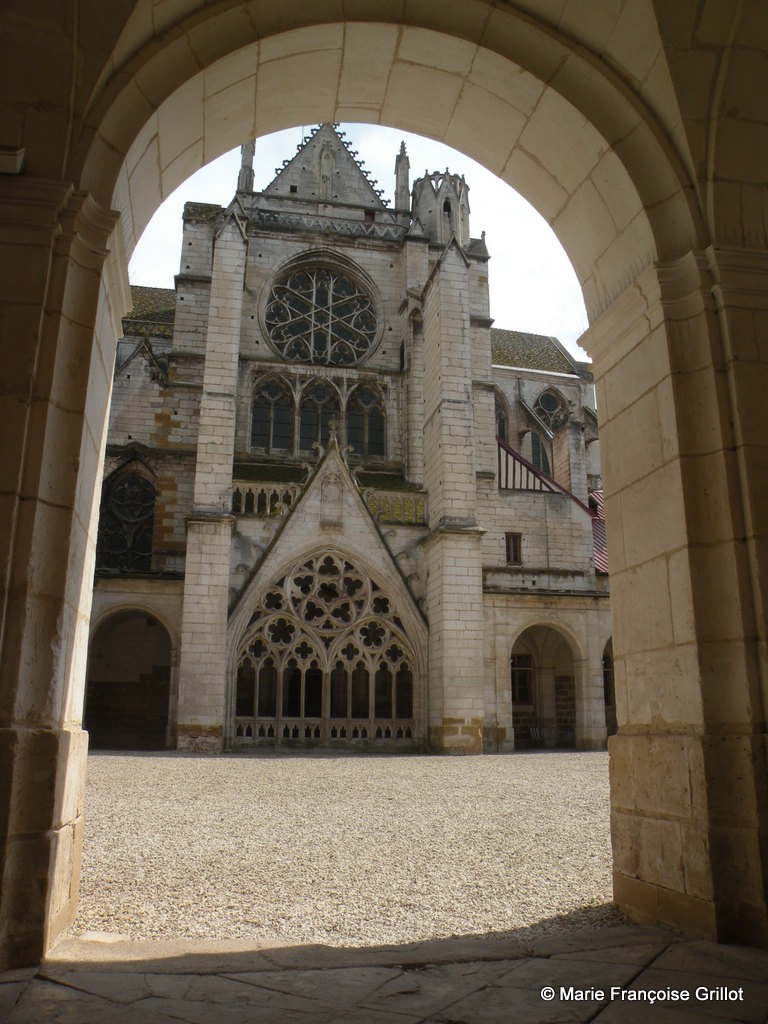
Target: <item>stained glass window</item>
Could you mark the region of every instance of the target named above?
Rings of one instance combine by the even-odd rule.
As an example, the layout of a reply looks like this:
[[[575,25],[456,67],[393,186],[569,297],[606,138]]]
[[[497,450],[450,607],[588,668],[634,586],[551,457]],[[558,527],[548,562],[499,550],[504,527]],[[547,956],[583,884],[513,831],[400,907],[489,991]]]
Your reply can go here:
[[[265,322],[269,338],[279,354],[289,361],[331,365],[351,366],[359,363],[368,355],[376,339],[377,323],[373,302],[369,293],[349,276],[326,267],[310,267],[290,271],[273,286],[266,305]]]
[[[99,526],[96,561],[97,568],[138,572],[150,572],[151,566],[153,526],[156,493],[152,483],[139,473],[129,472],[107,482],[104,491]]]
[[[373,389],[361,385],[351,394],[347,407],[347,442],[352,448],[355,454],[363,456],[385,456],[385,420],[381,398]]]
[[[339,405],[338,396],[334,388],[322,381],[316,381],[306,387],[302,394],[300,408],[300,450],[311,452],[314,441],[326,446],[330,435],[330,424],[332,419],[339,419]]]
[[[254,396],[251,429],[251,446],[263,449],[268,452],[285,451],[292,452],[294,432],[294,408],[293,401],[286,388],[273,378],[260,385]]]

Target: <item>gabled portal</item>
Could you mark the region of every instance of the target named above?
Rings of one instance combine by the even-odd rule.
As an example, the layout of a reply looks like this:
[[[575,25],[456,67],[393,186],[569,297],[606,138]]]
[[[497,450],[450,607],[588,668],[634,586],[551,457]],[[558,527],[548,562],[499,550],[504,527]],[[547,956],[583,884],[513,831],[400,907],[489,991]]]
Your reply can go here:
[[[353,480],[332,435],[327,452],[268,549],[232,613],[228,631],[228,710],[225,741],[228,745],[366,745],[403,748],[419,746],[425,735],[426,624],[407,586]]]

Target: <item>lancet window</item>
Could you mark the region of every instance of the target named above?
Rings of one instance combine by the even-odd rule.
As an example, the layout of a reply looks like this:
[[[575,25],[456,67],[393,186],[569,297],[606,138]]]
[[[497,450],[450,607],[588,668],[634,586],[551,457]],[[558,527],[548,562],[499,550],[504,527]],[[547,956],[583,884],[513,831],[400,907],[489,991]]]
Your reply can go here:
[[[497,394],[495,401],[495,418],[496,436],[504,441],[508,441],[508,422],[506,410]]]
[[[545,444],[540,435],[537,431],[531,431],[530,437],[531,443],[531,461],[535,467],[547,475],[551,475],[550,463]]]
[[[323,553],[302,561],[267,590],[253,613],[238,659],[234,699],[235,740],[301,741],[412,740],[415,735],[416,686],[413,649],[390,595],[350,561],[337,553]]]
[[[280,381],[270,378],[262,383],[254,393],[251,423],[251,446],[269,452],[292,452],[294,433],[294,403],[288,388]]]
[[[381,457],[385,456],[385,418],[383,402],[379,393],[369,386],[360,385],[351,393],[347,405],[347,443],[356,455]]]
[[[306,386],[302,393],[300,405],[300,432],[299,447],[302,452],[311,452],[315,442],[326,445],[330,435],[330,425],[332,420],[339,420],[339,397],[333,386],[319,379]]]

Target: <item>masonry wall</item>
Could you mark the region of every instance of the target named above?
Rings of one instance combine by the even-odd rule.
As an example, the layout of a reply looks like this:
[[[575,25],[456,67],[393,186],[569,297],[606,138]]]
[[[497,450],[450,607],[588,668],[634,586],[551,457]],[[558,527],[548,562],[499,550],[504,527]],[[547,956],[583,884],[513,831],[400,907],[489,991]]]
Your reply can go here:
[[[499,491],[493,482],[478,485],[478,518],[485,531],[482,544],[484,566],[504,567],[506,563],[505,533],[522,533],[522,565],[527,569],[553,570],[594,575],[593,541],[590,515],[586,510],[579,507],[566,495],[534,491]]]

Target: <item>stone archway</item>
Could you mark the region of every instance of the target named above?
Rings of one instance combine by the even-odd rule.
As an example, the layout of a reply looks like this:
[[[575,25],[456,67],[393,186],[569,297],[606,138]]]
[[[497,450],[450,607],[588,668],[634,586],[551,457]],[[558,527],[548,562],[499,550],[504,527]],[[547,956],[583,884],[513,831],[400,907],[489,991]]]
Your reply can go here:
[[[3,956],[10,963],[34,962],[71,919],[75,907],[85,741],[79,728],[102,439],[117,324],[127,305],[125,258],[162,196],[198,166],[250,135],[313,120],[374,120],[429,134],[465,151],[518,187],[554,225],[582,281],[592,326],[582,342],[596,361],[612,578],[618,735],[612,740],[615,886],[618,903],[636,916],[670,921],[710,935],[766,942],[765,708],[768,700],[764,579],[768,578],[768,502],[764,501],[766,434],[762,406],[768,364],[757,342],[768,277],[764,228],[754,229],[766,172],[751,138],[766,129],[760,94],[764,6],[754,0],[735,6],[722,26],[704,25],[698,4],[627,3],[612,14],[601,3],[585,18],[563,4],[556,18],[535,0],[515,6],[473,1],[459,13],[439,6],[407,7],[389,22],[379,3],[358,3],[355,23],[341,24],[331,0],[300,6],[181,3],[166,13],[141,0],[97,27],[87,15],[74,27],[68,8],[34,21],[12,17],[3,103],[13,141],[3,152],[10,172],[1,183],[6,420],[4,565],[2,702],[9,802],[3,865]],[[47,39],[66,39],[73,52],[62,64],[47,60]],[[28,834],[16,809],[38,805],[45,825]],[[41,762],[51,765],[45,793],[30,793]],[[650,852],[639,867],[631,852],[640,845]],[[693,59],[697,89],[684,89]],[[649,530],[648,507],[663,509]]]
[[[95,631],[90,645],[83,726],[89,732],[91,749],[157,750],[166,749],[170,744],[169,706],[171,695],[172,650],[170,637],[164,626],[153,616],[141,611],[127,609],[111,614]]]
[[[561,626],[544,621],[529,623],[515,638],[510,655],[510,683],[515,749],[532,747],[591,748],[594,742],[593,730],[586,727],[595,717],[587,661],[575,636]]]

